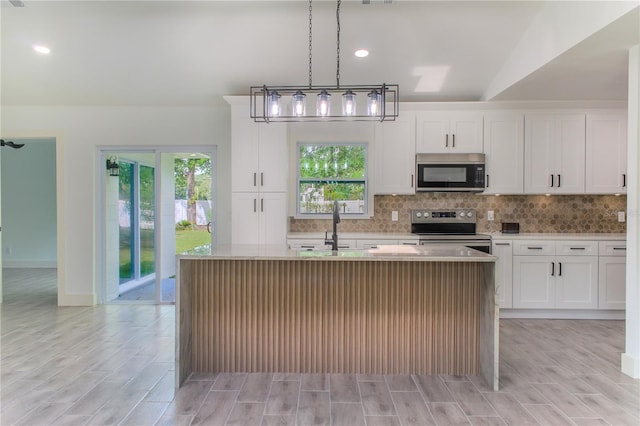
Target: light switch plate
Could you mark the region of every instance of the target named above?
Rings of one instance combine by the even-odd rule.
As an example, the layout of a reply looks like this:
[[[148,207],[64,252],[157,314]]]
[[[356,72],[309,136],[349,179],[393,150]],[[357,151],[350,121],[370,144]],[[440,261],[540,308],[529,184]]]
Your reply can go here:
[[[487,220],[490,221],[494,221],[495,219],[494,211],[492,210],[488,210],[487,213]]]
[[[625,212],[623,211],[619,211],[618,214],[618,222],[625,222]]]
[[[398,211],[392,211],[391,218],[392,221],[398,221]]]

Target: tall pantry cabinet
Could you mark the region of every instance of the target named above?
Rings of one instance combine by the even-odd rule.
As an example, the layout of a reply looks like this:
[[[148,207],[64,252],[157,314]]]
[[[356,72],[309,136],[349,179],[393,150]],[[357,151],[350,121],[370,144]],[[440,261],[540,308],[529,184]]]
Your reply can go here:
[[[232,105],[231,130],[231,175],[232,179],[231,210],[231,244],[286,244],[287,222],[287,190],[288,168],[287,129],[285,123],[256,123],[250,118],[248,105]]]

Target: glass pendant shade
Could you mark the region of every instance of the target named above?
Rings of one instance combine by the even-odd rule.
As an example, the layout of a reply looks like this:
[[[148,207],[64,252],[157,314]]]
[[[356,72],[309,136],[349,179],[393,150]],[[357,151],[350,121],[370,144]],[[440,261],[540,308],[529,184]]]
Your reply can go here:
[[[296,117],[303,117],[305,114],[305,106],[306,102],[305,101],[306,95],[302,91],[298,90],[292,96],[292,115]]]
[[[342,96],[342,112],[343,116],[352,116],[356,115],[356,94],[351,90],[347,90]]]
[[[368,94],[367,110],[368,116],[377,116],[381,114],[381,97],[380,93],[374,90]]]
[[[330,115],[330,94],[326,90],[322,90],[317,96],[317,103],[316,114],[321,117],[326,117]]]
[[[269,94],[269,115],[273,117],[275,117],[280,116],[281,108],[281,96],[278,92],[274,91]]]

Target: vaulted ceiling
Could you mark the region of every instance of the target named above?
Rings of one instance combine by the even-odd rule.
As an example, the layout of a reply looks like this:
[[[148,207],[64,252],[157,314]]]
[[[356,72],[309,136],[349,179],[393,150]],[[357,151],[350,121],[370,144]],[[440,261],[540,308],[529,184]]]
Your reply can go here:
[[[309,5],[307,1],[25,1],[22,8],[2,0],[1,4],[1,101],[3,105],[208,105],[221,104],[223,95],[247,95],[249,86],[267,84],[298,85],[308,84]],[[346,84],[399,83],[401,101],[446,101],[558,99],[621,100],[627,97],[627,49],[640,42],[639,2],[588,1],[584,2],[528,1],[401,1],[386,2],[373,0],[368,5],[360,1],[343,1],[341,8],[341,83]],[[335,1],[313,1],[313,84],[334,84],[336,71],[336,40]],[[35,54],[32,44],[44,44],[52,49],[49,55]],[[370,56],[360,59],[352,54],[358,47],[370,50]]]

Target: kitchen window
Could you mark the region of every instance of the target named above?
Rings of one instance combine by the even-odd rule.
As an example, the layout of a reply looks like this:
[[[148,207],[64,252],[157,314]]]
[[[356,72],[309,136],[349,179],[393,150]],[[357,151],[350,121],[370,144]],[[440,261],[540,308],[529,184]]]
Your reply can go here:
[[[359,217],[368,216],[369,212],[368,199],[368,175],[367,171],[368,147],[366,143],[297,143],[297,172],[298,176],[297,189],[297,213],[299,217],[309,217],[323,215],[327,215],[331,213],[334,200],[338,200],[342,217]]]

